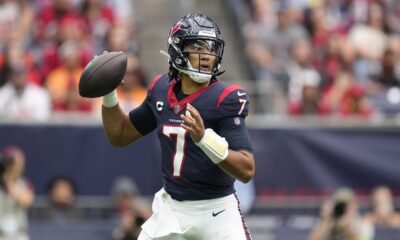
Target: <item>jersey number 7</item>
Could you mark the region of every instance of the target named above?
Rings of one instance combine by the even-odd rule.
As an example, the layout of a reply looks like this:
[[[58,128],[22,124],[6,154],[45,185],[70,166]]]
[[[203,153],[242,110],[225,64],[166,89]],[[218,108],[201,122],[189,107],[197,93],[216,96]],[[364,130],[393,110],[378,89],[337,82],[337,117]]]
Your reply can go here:
[[[184,156],[185,140],[186,131],[184,128],[176,126],[163,126],[163,134],[167,136],[167,137],[171,139],[172,135],[176,135],[176,141],[175,152],[173,158],[173,176],[175,177],[179,177],[181,176],[181,172],[183,165]]]

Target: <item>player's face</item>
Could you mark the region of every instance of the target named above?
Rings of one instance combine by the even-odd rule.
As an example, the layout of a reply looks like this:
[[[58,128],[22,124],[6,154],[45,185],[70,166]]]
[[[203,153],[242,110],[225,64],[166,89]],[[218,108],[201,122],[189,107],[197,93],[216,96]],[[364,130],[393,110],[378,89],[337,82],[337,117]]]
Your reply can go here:
[[[209,40],[196,40],[190,42],[185,46],[184,51],[185,52],[189,53],[189,54],[188,58],[193,68],[197,69],[201,72],[206,73],[211,73],[212,70],[216,62],[216,46],[215,41]]]

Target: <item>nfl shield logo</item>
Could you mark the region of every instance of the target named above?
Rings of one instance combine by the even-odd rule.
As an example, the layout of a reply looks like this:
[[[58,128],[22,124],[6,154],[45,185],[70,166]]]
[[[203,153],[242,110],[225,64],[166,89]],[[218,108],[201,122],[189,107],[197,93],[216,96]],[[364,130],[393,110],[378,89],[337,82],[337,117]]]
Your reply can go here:
[[[180,107],[177,103],[175,106],[174,104],[174,110],[175,114],[179,113],[180,111]]]
[[[234,124],[238,126],[239,124],[240,126],[240,121],[239,117],[235,117],[237,118],[234,118]]]

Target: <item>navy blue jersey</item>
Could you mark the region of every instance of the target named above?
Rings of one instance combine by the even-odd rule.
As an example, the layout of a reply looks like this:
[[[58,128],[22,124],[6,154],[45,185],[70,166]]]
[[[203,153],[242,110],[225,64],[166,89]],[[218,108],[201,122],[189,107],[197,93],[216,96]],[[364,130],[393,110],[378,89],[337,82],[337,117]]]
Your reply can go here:
[[[134,110],[130,112],[131,121],[140,133],[146,134],[157,127],[162,153],[162,167],[165,190],[176,200],[199,200],[216,198],[225,196],[234,192],[233,184],[234,179],[213,163],[193,141],[189,133],[179,125],[183,122],[179,115],[185,113],[187,102],[198,110],[203,119],[205,128],[211,128],[227,140],[231,149],[253,151],[243,119],[248,115],[248,95],[240,86],[228,84],[220,81],[216,81],[179,101],[174,91],[175,85],[180,83],[175,80],[169,81],[169,75],[161,75],[154,80],[148,92],[148,96],[142,105],[140,114]],[[139,118],[147,120],[138,122]],[[154,125],[147,123],[154,121]],[[231,131],[236,128],[241,130]],[[145,115],[145,118],[137,115]]]

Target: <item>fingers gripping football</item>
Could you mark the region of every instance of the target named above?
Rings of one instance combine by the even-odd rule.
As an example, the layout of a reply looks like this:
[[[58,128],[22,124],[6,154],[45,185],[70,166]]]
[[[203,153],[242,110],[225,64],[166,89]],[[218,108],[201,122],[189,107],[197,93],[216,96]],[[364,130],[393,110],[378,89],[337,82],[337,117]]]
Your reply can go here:
[[[187,105],[187,110],[185,114],[181,114],[180,116],[183,121],[184,119],[184,123],[181,124],[182,127],[188,131],[192,138],[195,142],[199,142],[202,138],[204,136],[204,132],[205,130],[203,121],[199,113],[192,105],[188,104]]]

